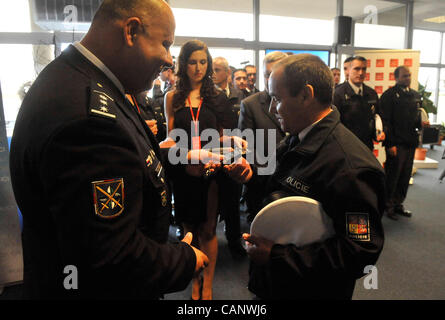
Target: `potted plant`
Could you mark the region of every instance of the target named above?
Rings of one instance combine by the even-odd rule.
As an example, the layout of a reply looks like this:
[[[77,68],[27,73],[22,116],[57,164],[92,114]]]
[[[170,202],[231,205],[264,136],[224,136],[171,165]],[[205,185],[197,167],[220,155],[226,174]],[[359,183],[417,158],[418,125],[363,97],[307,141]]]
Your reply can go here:
[[[429,99],[432,93],[427,91],[426,90],[426,85],[424,86],[419,83],[418,88],[418,92],[421,96],[422,102],[422,106],[428,114],[432,113],[433,114],[437,114],[437,108],[434,104],[432,100]]]
[[[419,83],[418,86],[418,93],[420,94],[422,102],[422,107],[426,112],[426,118],[430,113],[433,114],[437,114],[437,108],[434,104],[432,100],[430,98],[432,94],[432,93],[426,90],[427,83],[424,87],[423,85]],[[425,160],[426,156],[427,149],[423,148],[422,147],[422,142],[424,141],[421,141],[419,148],[416,149],[415,159],[418,160]],[[430,144],[430,148],[433,149],[433,144]]]

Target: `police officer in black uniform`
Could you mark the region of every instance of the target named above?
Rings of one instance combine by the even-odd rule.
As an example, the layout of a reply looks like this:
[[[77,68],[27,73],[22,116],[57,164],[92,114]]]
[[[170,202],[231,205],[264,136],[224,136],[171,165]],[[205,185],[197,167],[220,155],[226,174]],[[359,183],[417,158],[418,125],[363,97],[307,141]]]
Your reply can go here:
[[[411,80],[411,73],[408,67],[404,66],[399,66],[395,70],[396,85],[385,91],[381,97],[381,101],[382,119],[386,128],[386,137],[385,144],[386,157],[385,170],[387,178],[387,197],[386,212],[388,217],[394,220],[398,220],[396,213],[410,218],[412,213],[404,208],[403,203],[406,197],[414,159],[415,150],[419,143],[419,131],[422,126],[420,114],[421,102],[421,95],[414,90],[410,88]]]
[[[165,293],[185,289],[194,274],[204,267],[208,258],[200,251],[190,246],[190,237],[178,244],[167,244],[171,204],[167,181],[169,168],[154,137],[137,112],[125,97],[125,93],[135,94],[144,90],[156,77],[161,66],[173,63],[168,49],[174,40],[174,19],[170,7],[163,1],[145,0],[131,0],[127,1],[105,0],[94,17],[90,30],[81,42],[70,46],[42,71],[24,100],[17,119],[11,146],[11,178],[16,199],[23,216],[24,290],[26,298],[142,298],[157,299]],[[67,266],[77,274],[66,274]]]
[[[276,64],[269,83],[270,93],[278,105],[270,105],[285,131],[291,133],[280,144],[277,150],[277,167],[275,173],[270,177],[253,174],[247,184],[262,183],[265,187],[264,198],[273,193],[282,192],[292,195],[308,197],[319,201],[327,215],[333,220],[335,235],[323,241],[299,247],[292,244],[282,245],[258,236],[243,234],[248,244],[248,254],[252,261],[250,269],[249,289],[261,298],[272,299],[351,299],[356,280],[364,275],[365,266],[375,264],[383,247],[384,239],[381,218],[384,207],[384,172],[374,155],[348,130],[340,123],[340,114],[332,104],[333,77],[329,69],[318,57],[306,53],[285,58]]]
[[[375,116],[379,111],[379,104],[377,92],[363,83],[365,79],[367,66],[367,59],[355,55],[349,64],[349,80],[337,86],[335,90],[334,103],[340,113],[343,125],[353,132],[372,152],[374,148],[373,140],[380,141],[385,137],[376,137],[375,122]]]

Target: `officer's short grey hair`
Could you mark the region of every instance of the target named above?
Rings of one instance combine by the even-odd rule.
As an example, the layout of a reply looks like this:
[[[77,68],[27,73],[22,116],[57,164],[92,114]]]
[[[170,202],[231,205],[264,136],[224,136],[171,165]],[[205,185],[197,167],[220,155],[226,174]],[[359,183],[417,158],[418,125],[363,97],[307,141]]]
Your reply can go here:
[[[274,66],[274,70],[283,67],[284,80],[291,96],[295,96],[308,84],[312,86],[314,90],[314,95],[317,100],[324,105],[329,105],[332,103],[333,95],[334,82],[332,73],[327,65],[317,56],[310,54],[300,54],[296,55],[293,55],[281,60],[276,64]]]
[[[265,65],[269,63],[275,62],[285,58],[288,56],[286,53],[279,51],[274,51],[269,53],[264,57],[263,64],[264,65]]]
[[[213,59],[213,63],[215,64],[216,63],[221,64],[226,71],[229,71],[230,69],[229,64],[226,58],[222,57],[217,57]]]

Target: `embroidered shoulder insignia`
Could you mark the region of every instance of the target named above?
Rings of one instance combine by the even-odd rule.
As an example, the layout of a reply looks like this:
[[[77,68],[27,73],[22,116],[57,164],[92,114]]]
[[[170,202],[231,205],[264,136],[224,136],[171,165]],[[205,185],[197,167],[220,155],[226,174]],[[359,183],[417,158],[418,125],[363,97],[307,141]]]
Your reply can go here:
[[[101,84],[96,82],[92,82],[90,89],[90,98],[89,113],[92,115],[106,118],[115,120],[116,118],[115,110],[116,106],[113,98],[106,92]]]
[[[346,213],[346,233],[349,238],[355,241],[370,241],[370,236],[369,217],[368,213]]]
[[[123,212],[124,208],[124,182],[122,177],[117,179],[112,179],[108,180],[96,181],[92,182],[93,190],[93,194],[95,213],[99,217],[107,219],[114,218],[118,216]]]

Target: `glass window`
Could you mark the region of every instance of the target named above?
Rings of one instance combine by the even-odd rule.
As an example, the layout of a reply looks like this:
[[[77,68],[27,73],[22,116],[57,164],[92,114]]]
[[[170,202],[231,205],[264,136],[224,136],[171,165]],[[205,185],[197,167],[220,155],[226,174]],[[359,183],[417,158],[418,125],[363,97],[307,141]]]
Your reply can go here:
[[[0,1],[0,32],[31,32],[31,21],[29,7],[29,0],[17,0],[13,1]]]
[[[445,33],[442,33],[442,54],[441,63],[444,64],[445,64]]]
[[[445,69],[441,69],[440,73],[439,92],[438,103],[437,108],[438,106],[437,118],[436,122],[445,124]]]
[[[323,10],[320,10],[320,5],[317,1],[297,0],[282,0],[278,6],[276,0],[260,0],[260,41],[269,42],[291,43],[321,45],[332,45],[333,41],[333,20],[336,14],[336,5],[335,1],[331,1],[324,3]]]
[[[3,70],[0,74],[0,79],[3,97],[3,104],[7,131],[7,135],[11,136],[17,114],[24,96],[32,83],[40,72],[54,57],[54,45],[38,45],[38,46],[18,44],[0,44],[0,70]]]
[[[209,47],[209,50],[212,57],[213,58],[220,56],[226,58],[231,66],[237,68],[241,68],[248,64],[255,64],[254,57],[254,51],[250,50],[237,49],[227,48],[221,48]],[[179,46],[173,46],[171,49],[171,54],[176,61],[179,55],[181,47]]]
[[[440,46],[441,34],[440,32],[420,30],[414,30],[413,35],[413,50],[421,50],[420,61],[422,63],[439,63]]]
[[[405,28],[405,5],[387,1],[365,0],[345,0],[344,5],[344,15],[352,17],[355,23],[354,34],[354,45],[357,47],[378,48],[399,49],[404,48]]]
[[[260,17],[260,41],[267,42],[292,43],[318,45],[332,45],[333,41],[333,29],[334,24],[332,20],[307,19],[291,17],[275,16],[262,14]],[[331,32],[326,32],[326,30],[330,30]],[[308,30],[308,32],[302,31],[303,30]]]
[[[180,0],[171,0],[170,4],[174,13],[176,24],[176,36],[212,37],[219,38],[229,38],[242,39],[250,41],[253,40],[253,16],[252,1],[226,1],[212,0],[200,1],[194,0],[190,1]]]
[[[355,23],[354,42],[355,47],[383,48],[398,49],[404,49],[405,28],[401,27],[380,25],[366,24]]]

